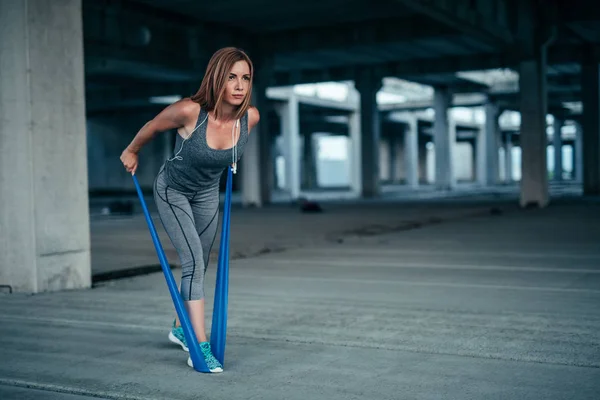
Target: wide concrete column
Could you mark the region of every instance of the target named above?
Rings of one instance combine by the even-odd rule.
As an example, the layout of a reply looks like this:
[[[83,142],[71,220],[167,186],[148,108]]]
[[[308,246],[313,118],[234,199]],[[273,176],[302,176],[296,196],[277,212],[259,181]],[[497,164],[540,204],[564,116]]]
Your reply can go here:
[[[438,189],[445,190],[450,190],[455,187],[456,182],[453,165],[453,151],[456,139],[456,133],[455,124],[449,114],[448,109],[451,103],[452,95],[448,89],[436,88],[434,94],[434,102],[435,118],[433,127],[434,131],[435,155],[435,184]]]
[[[583,152],[583,191],[584,195],[600,195],[600,67],[599,58],[593,54],[588,54],[582,65],[582,94],[583,112],[582,116]]]
[[[404,167],[406,179],[406,184],[413,189],[419,186],[419,154],[418,131],[418,120],[416,115],[411,115],[408,122],[408,126],[404,133]]]
[[[0,285],[9,285],[14,291],[31,293],[76,288],[91,287],[90,237],[89,225],[87,157],[81,0],[48,1],[44,0],[0,0],[0,122],[0,260]]]
[[[563,120],[554,116],[553,130],[554,132],[553,137],[554,159],[554,174],[553,180],[558,181],[562,180],[563,167],[562,162],[562,143],[561,132],[563,124]]]
[[[539,48],[532,57],[525,58],[520,63],[519,68],[520,104],[521,120],[520,141],[522,152],[522,171],[520,205],[524,207],[530,205],[545,207],[549,201],[547,163],[546,151],[547,146],[546,125],[547,101],[546,78],[546,59],[545,50]]]
[[[268,128],[268,119],[269,105],[266,93],[270,80],[272,68],[271,58],[261,58],[260,54],[254,61],[256,73],[253,83],[252,96],[252,104],[259,110],[261,117],[259,122],[250,133],[246,148],[242,157],[238,171],[241,175],[242,205],[247,206],[261,207],[271,202],[272,189],[274,185],[274,164],[272,146],[272,136]]]
[[[478,135],[477,140],[476,160],[477,170],[476,174],[478,183],[484,186],[489,186],[497,184],[499,179],[499,129],[498,118],[500,113],[497,105],[491,102],[487,102],[484,107],[485,113],[485,123]]]
[[[286,188],[292,200],[298,199],[300,195],[300,173],[301,169],[300,150],[299,117],[299,104],[296,96],[291,94],[287,102],[277,105],[277,111],[280,117],[281,125],[281,133],[283,136],[283,144],[285,164],[286,184]]]
[[[512,166],[513,162],[512,153],[513,145],[512,140],[512,136],[510,133],[506,135],[505,140],[504,146],[505,152],[505,182],[510,184],[513,180],[513,173]]]
[[[378,76],[370,69],[362,69],[357,72],[355,82],[355,86],[360,95],[360,119],[361,141],[361,180],[362,184],[361,193],[362,197],[374,197],[380,194],[379,154],[380,132],[381,126],[379,112],[376,99],[377,92],[382,88],[382,79]]]

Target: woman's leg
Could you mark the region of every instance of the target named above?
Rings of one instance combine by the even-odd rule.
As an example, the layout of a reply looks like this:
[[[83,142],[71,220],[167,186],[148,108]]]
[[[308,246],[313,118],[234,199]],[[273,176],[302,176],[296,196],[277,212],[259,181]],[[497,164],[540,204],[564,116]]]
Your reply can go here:
[[[155,183],[154,195],[162,224],[178,254],[182,268],[182,274],[180,292],[198,341],[203,343],[207,340],[204,321],[204,260],[203,247],[197,230],[193,212],[187,196],[168,187],[160,173]]]
[[[198,227],[205,223],[206,219],[196,220],[195,216],[200,217],[207,214],[204,209],[210,203],[190,203],[190,199],[186,195],[169,188],[159,173],[155,185],[155,197],[160,217],[164,227],[178,253],[182,267],[182,275],[180,291],[203,356],[207,366],[211,372],[223,372],[222,366],[211,352],[210,344],[207,340],[204,321],[204,276],[206,267],[205,260],[207,259],[203,253],[203,248]],[[193,367],[192,358],[188,356],[188,365]],[[185,346],[185,338],[179,340],[181,345]]]
[[[202,276],[202,284],[204,284],[204,279],[209,261],[210,257],[210,252],[216,236],[216,232],[218,225],[219,197],[218,191],[210,191],[206,193],[199,193],[194,196],[190,202],[197,232],[200,239],[202,250],[202,260],[199,261],[198,268],[201,268],[199,272]],[[204,288],[197,288],[194,286],[191,290],[201,293],[201,300],[194,302],[190,302],[190,310],[202,320],[202,325],[204,328],[205,304],[205,295]]]

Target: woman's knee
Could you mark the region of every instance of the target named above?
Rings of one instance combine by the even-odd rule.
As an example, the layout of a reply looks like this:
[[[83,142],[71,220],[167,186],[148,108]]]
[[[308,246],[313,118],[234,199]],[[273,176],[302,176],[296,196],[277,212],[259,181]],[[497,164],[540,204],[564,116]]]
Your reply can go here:
[[[186,265],[182,265],[181,290],[182,298],[186,300],[201,300],[204,296],[204,268],[200,267],[202,265],[191,262]]]

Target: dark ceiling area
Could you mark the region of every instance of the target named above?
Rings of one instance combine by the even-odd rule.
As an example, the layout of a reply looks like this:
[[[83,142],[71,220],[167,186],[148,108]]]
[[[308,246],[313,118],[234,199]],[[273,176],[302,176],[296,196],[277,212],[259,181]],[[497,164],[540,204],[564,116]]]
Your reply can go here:
[[[188,0],[83,0],[88,112],[110,111],[115,108],[149,106],[149,97],[178,94],[186,97],[197,90],[208,58],[218,48],[231,45],[245,48],[259,67],[269,66],[267,76],[269,86],[352,80],[358,68],[373,68],[381,76],[398,78],[433,86],[449,87],[457,93],[487,93],[507,108],[518,108],[518,89],[497,90],[485,84],[457,76],[455,72],[507,68],[518,71],[519,59],[533,48],[530,41],[547,44],[549,106],[555,112],[570,113],[563,103],[579,100],[581,63],[585,59],[598,57],[596,47],[600,40],[600,12],[592,2],[581,1],[493,0],[307,0],[300,2],[287,2],[270,0],[205,2]]]

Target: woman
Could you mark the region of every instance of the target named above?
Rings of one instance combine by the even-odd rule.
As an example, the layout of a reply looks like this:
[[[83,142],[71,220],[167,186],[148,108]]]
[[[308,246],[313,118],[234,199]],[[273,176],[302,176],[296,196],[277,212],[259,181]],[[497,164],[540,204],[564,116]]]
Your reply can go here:
[[[219,202],[219,180],[222,173],[230,164],[236,172],[237,163],[242,155],[251,129],[259,122],[259,111],[250,105],[254,71],[252,62],[242,50],[229,47],[218,50],[211,58],[198,92],[190,98],[183,99],[167,107],[152,120],[145,124],[122,154],[121,159],[127,171],[134,174],[138,164],[138,151],[159,132],[176,129],[178,133],[173,156],[167,160],[160,170],[154,182],[154,196],[161,221],[180,258],[182,273],[180,291],[207,365],[211,372],[222,372],[222,366],[213,355],[205,332],[204,315],[204,278],[209,259],[209,255],[217,233]],[[177,317],[169,334],[169,339],[189,351]],[[191,357],[188,357],[188,365],[193,367]]]

